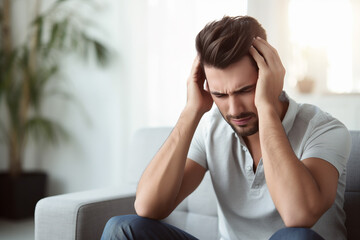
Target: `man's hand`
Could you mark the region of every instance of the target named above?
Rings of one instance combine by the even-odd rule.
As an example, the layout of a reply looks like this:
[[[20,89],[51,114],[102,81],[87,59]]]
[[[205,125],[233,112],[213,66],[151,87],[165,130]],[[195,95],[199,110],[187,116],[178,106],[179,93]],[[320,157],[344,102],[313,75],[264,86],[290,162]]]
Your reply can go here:
[[[192,67],[190,75],[187,82],[187,103],[186,107],[202,115],[203,114],[211,109],[213,102],[212,98],[209,92],[204,89],[205,75],[200,64],[199,56],[197,56],[194,61]]]
[[[283,88],[285,72],[285,68],[283,66],[279,56],[275,48],[272,47],[268,42],[264,40],[259,37],[254,39],[253,44],[250,48],[249,52],[252,56],[256,62],[259,68],[259,73],[258,80],[256,88],[255,100],[255,104],[258,109],[264,106],[268,106],[275,107],[279,101],[278,97],[279,97]]]
[[[278,98],[281,93],[283,86],[285,71],[277,51],[269,44],[264,40],[260,38],[256,38],[253,42],[253,46],[249,50],[256,62],[259,68],[258,80],[256,88],[255,99],[255,104],[258,110],[259,122],[259,135],[264,169],[266,181],[273,202],[287,227],[312,227],[325,212],[331,207],[335,200],[337,188],[338,172],[335,167],[323,159],[311,157],[300,161],[294,152],[279,117],[279,108],[281,111],[281,103]]]

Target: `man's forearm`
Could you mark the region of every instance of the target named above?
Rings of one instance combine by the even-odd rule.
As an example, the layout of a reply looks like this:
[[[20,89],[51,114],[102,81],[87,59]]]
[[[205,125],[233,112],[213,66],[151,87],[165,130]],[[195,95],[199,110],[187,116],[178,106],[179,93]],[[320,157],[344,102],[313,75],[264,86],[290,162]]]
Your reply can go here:
[[[298,227],[302,225],[308,227],[314,224],[318,218],[319,208],[316,204],[321,204],[321,198],[319,188],[311,174],[304,164],[300,161],[294,153],[284,130],[278,114],[273,107],[267,106],[263,108],[258,108],[259,114],[259,127],[260,141],[264,167],[267,184],[274,203],[286,225]]]
[[[146,169],[141,178],[137,189],[135,207],[138,214],[141,215],[152,218],[162,218],[167,216],[173,209],[181,184],[188,151],[194,133],[202,115],[195,112],[189,108],[185,108],[172,132]]]

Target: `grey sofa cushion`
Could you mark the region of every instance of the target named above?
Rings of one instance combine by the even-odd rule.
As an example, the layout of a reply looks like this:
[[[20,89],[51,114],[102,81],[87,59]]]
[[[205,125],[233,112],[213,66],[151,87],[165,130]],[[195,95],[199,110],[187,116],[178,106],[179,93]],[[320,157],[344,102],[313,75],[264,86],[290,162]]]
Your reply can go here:
[[[138,183],[139,180],[144,170],[165,141],[171,132],[172,128],[168,127],[159,127],[157,128],[144,128],[137,130],[131,140],[131,143],[129,149],[129,155],[127,158],[128,160],[126,168],[126,182],[133,184]]]
[[[133,204],[129,206],[129,202],[135,202],[135,196],[130,196],[119,199],[115,199],[99,202],[89,203],[82,206],[78,209],[77,226],[76,231],[76,239],[85,240],[93,238],[100,239],[101,237],[100,232],[101,234],[106,224],[99,224],[99,222],[106,223],[112,216],[117,215],[121,215],[124,213],[131,214],[135,214],[135,210]],[[83,224],[78,224],[80,222]]]
[[[100,239],[104,227],[106,223],[112,216],[130,214],[134,214],[135,186],[127,185],[119,185],[119,186],[67,194],[44,198],[37,203],[35,211],[35,240],[60,240],[67,239],[72,240],[74,239],[79,240]]]

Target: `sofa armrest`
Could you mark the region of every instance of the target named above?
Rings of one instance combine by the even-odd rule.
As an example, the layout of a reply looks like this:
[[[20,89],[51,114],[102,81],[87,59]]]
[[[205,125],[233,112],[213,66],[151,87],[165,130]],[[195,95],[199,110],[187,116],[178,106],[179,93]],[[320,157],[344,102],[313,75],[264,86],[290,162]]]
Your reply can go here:
[[[124,185],[123,186],[73,193],[60,195],[44,198],[37,203],[35,211],[35,240],[45,240],[49,239],[56,240],[67,240],[100,239],[102,232],[107,221],[113,216],[131,214],[135,214],[134,205],[136,187],[133,185]]]

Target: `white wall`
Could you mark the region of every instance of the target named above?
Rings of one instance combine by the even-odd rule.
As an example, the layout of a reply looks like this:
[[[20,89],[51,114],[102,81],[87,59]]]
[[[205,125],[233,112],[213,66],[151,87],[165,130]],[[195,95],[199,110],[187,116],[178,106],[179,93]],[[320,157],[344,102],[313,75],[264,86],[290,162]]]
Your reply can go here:
[[[138,118],[134,116],[134,108],[139,109],[142,101],[136,97],[134,92],[128,91],[135,85],[142,85],[138,82],[129,80],[133,78],[141,79],[142,68],[136,67],[135,61],[141,62],[141,59],[135,59],[139,54],[134,55],[133,50],[136,44],[131,26],[135,26],[137,21],[142,21],[135,19],[140,10],[126,0],[104,0],[98,1],[102,7],[89,14],[101,29],[101,33],[98,37],[113,50],[113,58],[110,66],[103,69],[96,66],[91,60],[88,65],[75,56],[69,56],[63,60],[61,75],[63,85],[74,94],[79,103],[83,107],[78,107],[74,102],[69,104],[59,99],[49,99],[45,105],[45,114],[61,123],[69,132],[72,136],[71,142],[64,142],[57,146],[45,145],[37,146],[30,140],[24,158],[24,166],[26,170],[33,170],[40,169],[46,171],[49,175],[48,193],[51,195],[100,187],[118,182],[124,165],[124,153],[130,134],[129,123]],[[33,2],[24,0],[14,0],[13,22],[17,27],[13,38],[20,42],[25,38],[26,24],[30,20],[29,11],[33,6]],[[0,170],[7,168],[6,156],[6,149],[1,144],[0,153]],[[44,1],[44,6],[49,5],[52,1]],[[132,123],[135,127],[140,124]],[[134,51],[139,52],[141,48]]]
[[[142,93],[141,80],[145,69],[141,63],[143,59],[139,52],[144,52],[138,39],[144,40],[135,35],[142,31],[133,31],[132,27],[141,26],[141,9],[128,1],[109,0],[100,1],[104,8],[93,16],[106,36],[100,36],[114,50],[112,64],[103,70],[93,64],[87,65],[82,63],[75,57],[70,57],[64,60],[64,74],[71,84],[71,90],[83,105],[85,112],[85,119],[79,108],[75,104],[67,105],[57,102],[59,108],[54,108],[53,104],[47,105],[48,114],[57,117],[74,137],[72,142],[64,143],[57,147],[50,147],[38,150],[40,162],[38,166],[50,174],[49,194],[65,193],[117,184],[121,179],[125,164],[126,148],[133,129],[141,125],[142,118],[138,117],[142,103]]]
[[[146,123],[151,126],[168,125],[174,125],[186,103],[186,82],[190,72],[191,66],[196,55],[195,42],[195,38],[199,31],[208,23],[212,21],[221,19],[225,15],[234,16],[246,14],[246,0],[184,0],[180,1],[168,0],[153,0],[148,2],[147,7],[148,11],[146,27],[147,40],[146,44],[147,52],[147,67],[148,71],[145,79],[147,83],[147,100],[146,102],[149,115]]]

